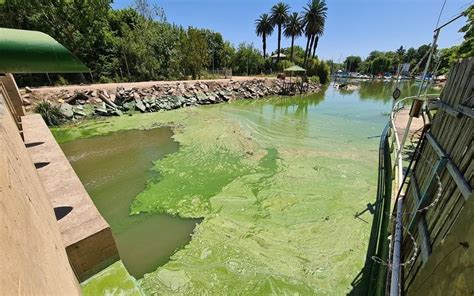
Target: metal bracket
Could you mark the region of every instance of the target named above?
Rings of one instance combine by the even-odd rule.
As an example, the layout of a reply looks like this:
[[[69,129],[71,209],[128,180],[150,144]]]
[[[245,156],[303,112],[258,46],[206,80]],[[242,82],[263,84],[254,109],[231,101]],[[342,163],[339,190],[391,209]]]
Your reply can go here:
[[[421,241],[421,254],[423,263],[427,262],[428,258],[432,251],[430,238],[427,224],[426,219],[423,213],[419,213],[420,217],[417,223],[419,236]],[[421,199],[421,195],[417,178],[414,172],[411,177],[411,187],[416,203],[419,203]]]
[[[473,191],[469,184],[462,174],[442,148],[430,132],[426,132],[426,137],[433,148],[440,158],[445,158],[447,161],[447,166],[448,170],[456,184],[466,200],[473,196]]]
[[[420,198],[416,206],[415,210],[415,214],[411,220],[408,228],[410,232],[412,232],[416,223],[417,223],[420,217],[420,210],[427,206],[430,201],[430,188],[437,174],[439,175],[440,171],[445,167],[447,163],[447,159],[443,157],[443,158],[439,159],[436,164],[433,168],[423,187],[422,193]]]

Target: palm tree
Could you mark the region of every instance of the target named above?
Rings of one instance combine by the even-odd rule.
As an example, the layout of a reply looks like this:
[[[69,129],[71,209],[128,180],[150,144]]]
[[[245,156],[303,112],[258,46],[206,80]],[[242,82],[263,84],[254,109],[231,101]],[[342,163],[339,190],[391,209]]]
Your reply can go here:
[[[289,15],[287,21],[285,25],[284,33],[285,37],[290,38],[291,38],[291,49],[290,60],[293,61],[293,55],[294,41],[295,37],[298,37],[302,35],[303,31],[303,20],[301,16],[296,12],[292,13],[294,14]]]
[[[255,22],[256,28],[256,32],[257,36],[262,36],[263,48],[263,54],[264,60],[266,57],[266,38],[272,34],[274,29],[273,24],[268,14],[264,12]]]
[[[313,48],[312,58],[316,57],[315,56],[316,50],[320,36],[322,36],[324,33],[324,22],[317,27],[319,28],[316,28],[314,36],[315,38]]]
[[[281,39],[281,32],[282,26],[286,23],[288,16],[288,14],[290,7],[286,4],[282,2],[279,2],[272,7],[271,12],[271,17],[272,23],[278,27],[278,44],[277,59],[277,63],[278,63],[280,59]]]
[[[307,37],[307,42],[305,54],[305,65],[311,53],[316,37],[320,35],[324,29],[324,25],[327,15],[327,8],[325,0],[310,0],[304,9],[304,22],[306,26],[305,29],[305,34]]]

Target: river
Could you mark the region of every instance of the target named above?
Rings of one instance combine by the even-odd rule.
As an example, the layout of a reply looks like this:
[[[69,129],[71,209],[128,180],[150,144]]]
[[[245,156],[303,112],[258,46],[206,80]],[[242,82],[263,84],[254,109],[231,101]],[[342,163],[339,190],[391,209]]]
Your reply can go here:
[[[130,286],[148,293],[179,294],[200,294],[208,291],[247,294],[289,293],[312,294],[344,294],[351,290],[351,283],[362,268],[372,217],[367,213],[356,220],[354,213],[362,211],[375,198],[377,171],[377,149],[380,134],[388,119],[393,85],[387,82],[363,82],[356,91],[337,90],[331,84],[318,94],[300,97],[245,100],[224,104],[181,109],[162,113],[139,114],[129,117],[114,118],[53,130],[65,153],[100,211],[112,228],[124,266],[137,280]],[[113,287],[119,280],[112,281],[115,271],[88,281],[84,286],[84,292],[117,291],[125,287]],[[417,87],[406,82],[402,86],[402,96],[412,95]]]

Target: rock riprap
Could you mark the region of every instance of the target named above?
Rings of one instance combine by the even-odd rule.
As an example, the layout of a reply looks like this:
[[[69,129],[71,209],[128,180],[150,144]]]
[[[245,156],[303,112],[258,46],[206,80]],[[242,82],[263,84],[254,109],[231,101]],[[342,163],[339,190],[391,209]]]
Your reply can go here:
[[[178,82],[174,84],[156,85],[146,88],[129,88],[119,87],[115,90],[78,90],[74,91],[60,90],[40,97],[60,106],[62,113],[66,119],[71,120],[80,119],[90,115],[101,116],[120,116],[124,113],[139,112],[144,113],[171,110],[188,106],[214,104],[241,99],[257,99],[268,96],[283,95],[283,82],[278,79],[255,79],[246,81],[210,82]],[[320,90],[320,85],[315,83],[308,83],[308,93],[313,93]]]

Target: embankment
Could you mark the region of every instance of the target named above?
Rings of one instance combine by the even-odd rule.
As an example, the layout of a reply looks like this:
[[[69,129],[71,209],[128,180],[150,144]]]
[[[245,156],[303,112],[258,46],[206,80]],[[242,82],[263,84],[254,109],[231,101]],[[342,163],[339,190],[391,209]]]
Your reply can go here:
[[[138,112],[153,112],[170,110],[188,106],[215,104],[240,99],[256,99],[268,96],[284,95],[284,83],[277,79],[260,79],[242,80],[233,80],[200,81],[157,83],[153,85],[147,84],[136,86],[127,83],[125,86],[115,85],[115,90],[111,87],[98,88],[93,85],[81,87],[52,88],[33,90],[29,90],[23,96],[23,103],[30,111],[34,110],[33,106],[42,100],[46,100],[54,104],[59,105],[62,116],[67,120],[76,120],[93,116],[120,116],[125,113]],[[312,93],[320,90],[320,84],[310,83],[307,86],[307,92]]]

